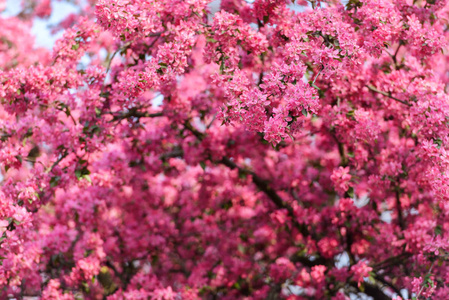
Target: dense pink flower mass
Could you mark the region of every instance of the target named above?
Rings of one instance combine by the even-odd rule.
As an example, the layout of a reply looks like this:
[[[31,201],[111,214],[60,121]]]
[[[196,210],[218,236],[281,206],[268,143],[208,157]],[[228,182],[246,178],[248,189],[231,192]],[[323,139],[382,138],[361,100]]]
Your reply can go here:
[[[25,0],[19,15],[0,19],[0,299],[152,299],[325,299],[342,300],[367,295],[375,299],[449,299],[449,94],[449,0],[351,0],[347,1],[227,0],[127,0],[69,1],[80,8],[53,29],[64,32],[51,51],[36,47],[30,31],[35,19],[53,15],[51,0]],[[0,1],[0,10],[5,9],[6,1]],[[221,6],[212,14],[212,5]]]

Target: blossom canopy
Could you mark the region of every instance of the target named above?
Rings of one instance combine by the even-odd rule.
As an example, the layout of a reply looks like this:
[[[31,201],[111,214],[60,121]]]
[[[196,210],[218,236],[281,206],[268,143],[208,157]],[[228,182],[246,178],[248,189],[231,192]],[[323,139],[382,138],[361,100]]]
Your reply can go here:
[[[51,0],[24,0],[17,16],[0,16],[0,299],[158,299],[322,299],[343,300],[365,295],[377,299],[449,299],[449,93],[449,0],[352,0],[346,1],[290,0],[70,0],[78,10],[51,29],[62,34],[50,51],[36,46],[31,30],[34,21],[54,16]],[[0,0],[0,9],[6,9],[6,0]]]

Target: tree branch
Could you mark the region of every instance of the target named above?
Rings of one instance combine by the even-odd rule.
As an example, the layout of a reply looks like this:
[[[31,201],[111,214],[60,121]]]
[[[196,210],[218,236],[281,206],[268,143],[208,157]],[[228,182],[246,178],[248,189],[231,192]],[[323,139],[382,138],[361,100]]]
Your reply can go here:
[[[398,222],[400,227],[402,231],[405,229],[405,225],[403,217],[402,207],[401,204],[400,199],[399,186],[396,190],[395,195],[396,193],[396,205],[398,217]]]
[[[232,169],[238,169],[239,173],[246,175],[251,175],[252,180],[255,185],[280,209],[286,209],[289,215],[292,219],[292,221],[304,236],[309,236],[310,234],[307,228],[304,224],[300,224],[297,220],[292,207],[286,203],[268,183],[252,171],[247,170],[240,167],[234,162],[230,159],[226,157],[219,161],[214,163],[219,163],[224,165]],[[195,135],[200,141],[204,139],[205,135],[197,130],[191,125],[189,121],[186,121],[184,125],[186,129],[187,129]]]
[[[53,164],[53,165],[46,170],[46,173],[50,173],[64,158],[68,156],[68,154],[69,154],[67,149],[65,149],[65,150]]]
[[[386,280],[383,277],[376,274],[375,279],[389,287],[397,294],[401,296],[401,291],[395,286],[391,283]]]
[[[400,99],[392,96],[390,92],[384,92],[379,90],[373,86],[371,85],[366,85],[367,88],[372,91],[380,94],[387,97],[392,99],[403,104],[409,106],[413,106],[410,103]]]
[[[137,111],[137,109],[132,109],[127,112],[121,112],[115,115],[111,121],[111,122],[118,121],[125,119],[127,119],[133,117],[140,119],[141,118],[151,118],[164,116],[162,112],[154,113],[152,113]]]
[[[389,266],[398,264],[404,262],[402,261],[410,257],[412,255],[409,253],[402,253],[402,254],[392,257],[390,257],[381,262],[378,263],[372,266],[373,269],[376,270],[384,269]]]
[[[374,298],[376,300],[391,300],[391,297],[387,296],[382,290],[380,287],[364,282],[364,289],[363,293]]]
[[[231,169],[237,169],[240,174],[250,175],[254,184],[280,209],[286,209],[289,215],[292,219],[293,224],[297,227],[304,237],[313,235],[309,231],[306,225],[299,223],[296,219],[293,208],[280,197],[275,190],[271,188],[268,182],[264,180],[252,171],[242,168],[229,158],[225,157],[220,160],[221,161],[216,162],[224,165]],[[327,265],[334,262],[333,261],[320,257],[314,260],[298,255],[291,256],[291,262],[299,262],[305,266],[310,267],[318,265]],[[391,300],[391,298],[386,295],[379,286],[367,283],[363,283],[365,288],[363,292],[377,300]],[[188,130],[201,141],[205,138],[205,134],[197,130],[191,125],[189,121],[185,121],[184,126]],[[352,283],[350,284],[358,289],[357,283]]]

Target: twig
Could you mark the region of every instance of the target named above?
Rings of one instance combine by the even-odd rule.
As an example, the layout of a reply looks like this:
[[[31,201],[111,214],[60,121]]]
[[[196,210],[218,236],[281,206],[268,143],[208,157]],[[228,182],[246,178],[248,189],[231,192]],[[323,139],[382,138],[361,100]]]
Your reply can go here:
[[[403,217],[402,208],[400,200],[400,195],[399,188],[397,188],[396,191],[396,204],[398,216],[398,222],[400,227],[402,231],[405,229],[405,225]]]
[[[217,113],[216,115],[215,113],[211,121],[207,126],[206,129],[209,129],[212,125],[216,118]]]
[[[50,173],[64,158],[68,156],[69,153],[68,152],[66,148],[65,150],[60,156],[53,164],[50,168],[47,169],[46,173]]]
[[[425,286],[424,282],[423,282],[419,291],[416,297],[416,299],[420,299],[419,298]],[[433,261],[430,267],[428,272],[427,273],[428,276],[431,272],[436,260],[434,261]]]
[[[140,119],[141,118],[149,118],[162,117],[164,113],[160,112],[156,113],[140,112],[136,110],[131,110],[127,112],[123,112],[117,115],[114,115],[113,119],[109,122],[119,121],[125,119],[127,119],[133,117]]]
[[[224,165],[232,169],[237,169],[240,174],[247,175],[251,175],[252,181],[278,208],[282,209],[286,209],[294,224],[300,231],[303,236],[310,236],[310,233],[306,225],[299,223],[296,218],[293,208],[285,202],[271,186],[264,180],[256,174],[250,170],[244,169],[239,166],[229,158],[225,157],[219,161],[214,163],[219,163]],[[184,127],[194,134],[200,141],[204,139],[205,135],[197,130],[191,125],[189,121],[184,122]]]
[[[403,104],[409,106],[413,106],[410,103],[400,99],[392,96],[390,92],[384,92],[379,90],[373,86],[371,85],[366,85],[367,88],[372,91],[380,94],[390,98]]]
[[[403,260],[408,258],[412,255],[409,253],[402,253],[402,254],[392,257],[390,257],[381,262],[378,263],[372,266],[374,270],[377,270],[384,269],[389,266],[392,265],[399,264],[397,263],[402,263]]]
[[[397,55],[399,51],[399,50],[403,44],[403,43],[401,40],[400,42],[397,49],[396,50],[393,56],[392,55],[393,62],[394,60],[395,68],[397,68],[398,67],[397,62]]]
[[[402,296],[401,293],[401,291],[395,286],[391,283],[386,280],[382,277],[376,274],[375,279],[376,279],[380,282],[391,288],[394,292],[400,296]]]
[[[115,51],[109,60],[108,63],[105,74],[107,75],[109,73],[113,59],[114,59],[118,52],[123,51],[123,50],[131,45],[131,42],[127,42],[127,43]],[[107,76],[106,76],[104,80],[104,82],[101,90],[101,94],[103,94],[105,85],[106,84]]]
[[[312,83],[312,85],[315,84],[315,80],[316,81],[318,77],[324,69],[324,65],[322,63],[320,70],[315,77]]]

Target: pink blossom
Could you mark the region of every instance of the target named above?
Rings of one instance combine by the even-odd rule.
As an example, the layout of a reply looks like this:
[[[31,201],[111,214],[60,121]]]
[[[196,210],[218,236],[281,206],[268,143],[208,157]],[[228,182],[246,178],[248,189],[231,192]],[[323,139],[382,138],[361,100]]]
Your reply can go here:
[[[17,14],[0,1],[0,42],[0,299],[34,296],[41,299],[265,299],[269,298],[308,299],[390,298],[402,289],[417,297],[444,299],[448,295],[449,165],[449,56],[447,23],[449,12],[446,0],[411,1],[375,0],[332,1],[240,0],[100,0],[70,1],[74,12],[50,30],[58,35],[52,49],[37,47],[33,35],[37,18],[55,19],[54,0],[23,0]]]
[[[351,175],[349,173],[350,170],[349,167],[339,167],[338,169],[334,170],[334,171],[331,176],[331,179],[333,182],[337,191],[341,194],[345,193],[349,188],[350,186]]]
[[[368,277],[370,272],[374,269],[368,266],[367,266],[366,262],[362,261],[359,261],[355,266],[354,264],[351,268],[352,273],[353,271],[353,275],[358,284],[360,285],[363,280],[364,277]]]

